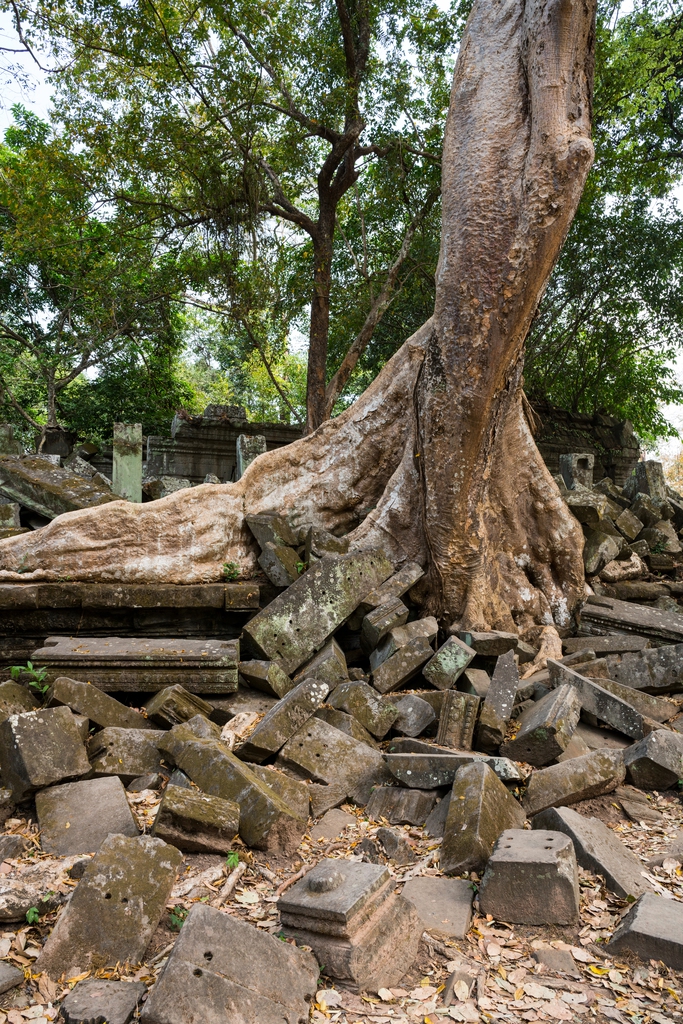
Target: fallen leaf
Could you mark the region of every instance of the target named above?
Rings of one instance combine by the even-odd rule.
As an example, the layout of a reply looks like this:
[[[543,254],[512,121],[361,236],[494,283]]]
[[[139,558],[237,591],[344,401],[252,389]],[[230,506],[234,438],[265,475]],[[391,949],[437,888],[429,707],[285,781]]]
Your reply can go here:
[[[463,979],[456,982],[453,990],[456,997],[459,1001],[464,1002],[468,1000],[470,992],[470,987]]]
[[[495,943],[491,942],[486,946],[486,951],[489,957],[497,957],[501,955],[501,947]]]
[[[543,1012],[556,1019],[562,1021],[572,1021],[574,1017],[573,1013],[566,1004],[563,1004],[559,999],[555,999],[543,1006]]]
[[[583,963],[590,963],[595,962],[596,957],[594,957],[584,949],[573,946],[569,948],[569,949],[574,959]]]
[[[617,970],[611,969],[608,974],[609,980],[613,983],[618,985],[622,983],[623,977],[621,973]]]
[[[380,999],[384,1002],[393,1002],[395,997],[393,995],[391,991],[385,988],[380,988],[378,991],[378,995]]]
[[[523,992],[530,997],[536,999],[542,999],[551,1000],[555,998],[556,993],[552,990],[544,986],[531,982],[523,985]]]
[[[259,903],[260,899],[257,893],[248,891],[246,892],[238,892],[234,897],[237,902],[244,905],[253,905]]]

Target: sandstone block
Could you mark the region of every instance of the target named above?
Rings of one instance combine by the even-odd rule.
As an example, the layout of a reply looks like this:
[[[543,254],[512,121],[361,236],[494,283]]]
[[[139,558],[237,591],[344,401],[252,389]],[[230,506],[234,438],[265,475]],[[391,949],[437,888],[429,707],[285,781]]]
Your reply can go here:
[[[44,971],[54,979],[108,966],[139,962],[163,914],[182,860],[180,852],[159,840],[144,835],[134,839],[112,834],[105,841],[96,855],[86,866],[83,876],[47,940],[35,965],[37,971]]]
[[[374,787],[392,782],[392,777],[379,751],[364,744],[317,718],[312,718],[283,747],[279,759],[283,765],[299,770],[316,783],[325,783],[332,787],[344,787],[347,796],[360,805],[366,804]]]
[[[608,888],[623,898],[636,897],[650,888],[642,874],[643,866],[639,860],[601,820],[581,815],[567,807],[548,809],[534,816],[532,828],[547,829],[567,835],[573,843],[578,865],[604,877]]]
[[[482,912],[493,916],[496,920],[519,924],[541,925],[554,924],[567,925],[576,922],[579,916],[579,892],[577,862],[571,839],[559,832],[544,830],[531,832],[520,829],[508,829],[501,834],[490,857],[480,886],[479,899]]]
[[[390,824],[403,824],[424,825],[439,795],[437,790],[406,789],[386,786],[379,786],[374,790],[366,807],[367,816],[374,820],[386,819]]]
[[[285,696],[295,685],[291,679],[287,676],[276,662],[254,660],[240,663],[239,673],[250,687],[272,695],[279,699]]]
[[[367,594],[359,604],[359,610],[364,614],[385,603],[392,598],[401,598],[424,574],[424,570],[416,563],[407,563],[401,570],[391,576],[382,584]]]
[[[360,742],[377,749],[379,744],[358,719],[352,715],[329,706],[325,705],[315,712],[315,717],[319,718],[335,728],[347,734]]]
[[[349,673],[344,653],[338,643],[333,638],[308,662],[294,676],[293,683],[297,684],[307,678],[312,678],[322,682],[326,682],[331,690],[341,683],[347,681],[349,677]]]
[[[152,834],[180,850],[203,853],[228,853],[239,830],[240,808],[236,803],[192,789],[169,785],[165,791],[154,822]]]
[[[548,666],[551,684],[556,687],[565,682],[575,687],[580,698],[582,708],[594,715],[602,721],[628,736],[635,739],[641,739],[644,734],[643,717],[627,702],[600,686],[597,681],[579,673],[552,659],[548,659]]]
[[[58,707],[14,714],[0,724],[0,767],[4,784],[10,788],[15,802],[21,802],[39,789],[69,779],[77,778],[89,773],[90,767],[75,717],[67,707]]]
[[[134,1013],[142,1004],[142,998],[147,991],[145,983],[102,980],[89,977],[77,983],[59,1006],[65,1024],[100,1024],[106,1020],[106,1024],[128,1024]]]
[[[602,749],[574,759],[544,768],[532,774],[527,783],[527,787],[522,802],[527,814],[533,815],[550,807],[568,806],[574,803],[610,792],[624,781],[626,771],[621,751]]]
[[[470,926],[472,915],[472,904],[474,893],[471,883],[465,880],[439,877],[415,877],[406,882],[402,891],[403,897],[413,904],[424,929],[438,937],[464,939]]]
[[[519,781],[521,777],[518,767],[510,760],[503,757],[487,757],[474,753],[444,752],[444,748],[436,748],[435,753],[388,753],[383,756],[390,773],[404,785],[410,788],[425,789],[436,788],[452,784],[459,769],[474,762],[488,765],[498,777],[506,781]]]
[[[288,740],[296,733],[321,705],[327,696],[329,688],[327,684],[313,679],[307,679],[293,688],[285,697],[272,707],[252,732],[240,751],[240,757],[260,763],[281,749]]]
[[[219,742],[198,739],[186,741],[174,755],[177,764],[204,793],[238,804],[240,811],[239,836],[247,846],[285,854],[294,853],[306,828],[307,821],[298,817],[276,792]]]
[[[449,690],[444,700],[439,720],[439,726],[437,734],[437,743],[445,746],[463,750],[472,750],[473,738],[480,702],[479,698],[474,695],[453,690]]]
[[[453,785],[441,851],[440,865],[443,872],[450,874],[459,874],[465,871],[478,871],[484,867],[500,834],[510,828],[522,828],[525,818],[524,810],[487,765],[476,762],[459,769]]]
[[[165,969],[145,1004],[141,1016],[144,1024],[227,1024],[301,1024],[308,1020],[309,1006],[317,987],[319,968],[313,956],[221,911],[198,903],[193,906],[184,924]]]
[[[511,650],[498,658],[492,679],[482,706],[477,731],[477,749],[496,754],[505,737],[506,728],[512,714],[519,686],[519,674],[515,660],[514,652]]]
[[[82,781],[48,788],[36,794],[36,808],[41,835],[41,846],[44,852],[65,856],[80,853],[97,852],[109,834],[117,834],[135,838],[139,831],[132,814],[120,778],[110,777]]]
[[[433,651],[429,642],[425,637],[418,636],[400,648],[390,657],[378,665],[372,674],[372,682],[375,689],[382,694],[388,693],[398,689],[419,673],[420,669],[433,656]]]
[[[398,598],[392,597],[383,604],[367,613],[361,623],[361,645],[364,651],[368,653],[375,648],[386,634],[391,630],[404,624],[408,618],[409,611],[405,604]]]
[[[475,651],[461,640],[452,635],[430,660],[423,670],[423,675],[434,688],[445,690],[452,688],[475,656]]]
[[[438,624],[436,618],[430,617],[409,622],[392,630],[380,641],[378,646],[369,655],[370,668],[373,672],[381,664],[387,660],[401,648],[406,646],[409,642],[418,638],[426,639],[431,646],[438,634]]]
[[[277,661],[289,676],[322,647],[368,592],[385,581],[391,573],[392,565],[383,553],[376,551],[365,551],[336,558],[326,557],[314,565],[284,592],[248,622],[244,629],[245,640],[261,658]]]
[[[624,750],[623,755],[627,774],[632,784],[646,790],[656,790],[667,789],[675,785],[683,775],[683,735],[662,730],[655,730],[643,739]]]
[[[500,631],[461,631],[458,636],[480,656],[491,657],[499,657],[511,650],[516,652],[519,641],[517,634]]]
[[[419,696],[414,694],[403,697],[395,702],[398,711],[398,715],[393,723],[393,729],[403,735],[413,737],[418,736],[438,719],[431,705]]]
[[[146,705],[147,718],[161,728],[168,728],[190,719],[199,714],[209,717],[214,709],[211,704],[194,694],[188,692],[181,684],[176,684],[159,691]]]
[[[644,893],[630,909],[619,925],[607,947],[610,952],[617,952],[625,949],[635,953],[647,963],[651,959],[660,960],[668,966],[676,970],[683,969],[683,904],[652,893]]]
[[[389,730],[397,717],[398,711],[395,705],[381,700],[374,689],[366,683],[350,681],[339,685],[332,692],[328,698],[328,702],[332,707],[346,712],[354,717],[373,735],[379,739],[383,738]]]
[[[0,722],[13,715],[37,709],[39,704],[27,687],[9,680],[0,684]]]
[[[59,677],[53,683],[47,696],[47,705],[51,707],[64,705],[68,707],[75,713],[83,716],[102,728],[110,726],[122,728],[148,729],[152,728],[151,722],[140,713],[126,706],[92,684],[75,680],[65,677]]]
[[[166,734],[160,730],[142,730],[113,727],[107,727],[92,736],[88,744],[88,753],[95,776],[118,775],[126,784],[145,774],[158,772],[161,765],[161,757],[158,745]]]
[[[507,741],[501,748],[501,753],[515,760],[522,761],[537,767],[543,767],[560,756],[566,749],[578,724],[581,708],[581,697],[573,686],[565,684],[553,690],[526,711],[519,720],[519,729],[514,739]]]

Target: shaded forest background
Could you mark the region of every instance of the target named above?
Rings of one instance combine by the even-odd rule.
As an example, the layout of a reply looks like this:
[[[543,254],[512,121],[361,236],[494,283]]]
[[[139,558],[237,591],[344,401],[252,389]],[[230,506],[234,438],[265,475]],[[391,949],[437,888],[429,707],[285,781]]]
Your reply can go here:
[[[0,419],[12,422],[28,443],[44,425],[60,424],[88,440],[107,441],[115,420],[143,423],[144,433],[166,433],[176,408],[199,413],[208,402],[243,404],[252,419],[316,423],[355,400],[394,352],[432,313],[440,221],[440,155],[452,70],[469,4],[457,1],[447,8],[422,0],[329,0],[187,5],[146,0],[85,0],[76,7],[60,0],[8,6],[23,47],[35,56],[55,91],[49,122],[18,105],[0,150]],[[660,408],[683,399],[673,366],[683,344],[683,218],[676,197],[683,171],[683,3],[648,3],[599,5],[594,122],[596,157],[581,204],[529,335],[524,379],[527,395],[579,413],[603,411],[630,420],[645,444],[675,434]],[[6,80],[19,73],[6,52],[2,71]]]

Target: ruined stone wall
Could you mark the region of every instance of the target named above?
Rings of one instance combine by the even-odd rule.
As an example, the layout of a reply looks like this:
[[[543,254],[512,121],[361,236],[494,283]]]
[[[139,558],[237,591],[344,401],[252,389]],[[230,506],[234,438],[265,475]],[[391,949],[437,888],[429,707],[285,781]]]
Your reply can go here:
[[[606,476],[611,477],[621,487],[640,457],[639,442],[629,421],[621,421],[611,416],[599,413],[594,415],[574,413],[559,409],[545,403],[536,403],[533,407],[539,421],[539,427],[534,436],[540,452],[550,471],[554,474],[559,473],[559,455],[572,452],[588,452],[595,456],[594,480],[598,480]]]

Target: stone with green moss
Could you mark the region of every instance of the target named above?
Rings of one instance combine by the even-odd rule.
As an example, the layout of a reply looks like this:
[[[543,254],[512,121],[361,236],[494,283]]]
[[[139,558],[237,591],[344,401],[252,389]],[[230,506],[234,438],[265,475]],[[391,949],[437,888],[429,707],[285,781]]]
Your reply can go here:
[[[165,791],[154,822],[152,834],[180,850],[201,853],[228,853],[238,832],[240,811],[239,806],[232,801],[194,789],[169,784]]]

